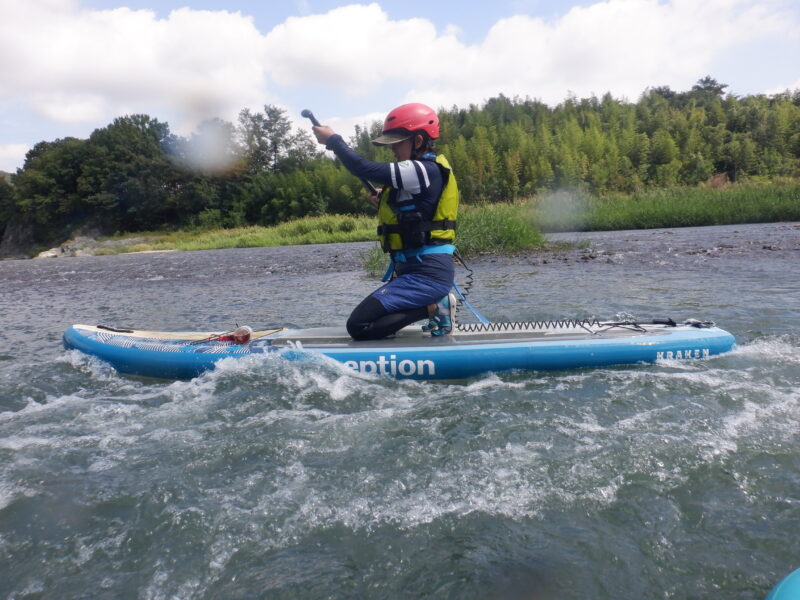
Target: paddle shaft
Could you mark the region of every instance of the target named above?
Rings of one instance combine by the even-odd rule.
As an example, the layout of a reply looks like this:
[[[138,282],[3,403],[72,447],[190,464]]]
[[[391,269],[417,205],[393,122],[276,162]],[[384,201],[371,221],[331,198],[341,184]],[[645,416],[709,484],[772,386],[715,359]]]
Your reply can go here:
[[[301,116],[309,119],[314,126],[322,126],[318,120],[312,112],[308,108],[301,111]],[[360,178],[360,180],[364,186],[371,195],[377,195],[377,190],[373,184],[365,179]]]

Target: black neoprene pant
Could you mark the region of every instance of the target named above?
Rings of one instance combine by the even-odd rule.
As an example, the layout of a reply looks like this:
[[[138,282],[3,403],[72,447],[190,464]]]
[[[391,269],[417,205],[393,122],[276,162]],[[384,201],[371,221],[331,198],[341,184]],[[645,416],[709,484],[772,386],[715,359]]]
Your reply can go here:
[[[427,305],[405,311],[389,313],[377,298],[371,295],[365,298],[352,312],[346,324],[347,330],[354,340],[378,340],[393,334],[408,324],[428,318]]]

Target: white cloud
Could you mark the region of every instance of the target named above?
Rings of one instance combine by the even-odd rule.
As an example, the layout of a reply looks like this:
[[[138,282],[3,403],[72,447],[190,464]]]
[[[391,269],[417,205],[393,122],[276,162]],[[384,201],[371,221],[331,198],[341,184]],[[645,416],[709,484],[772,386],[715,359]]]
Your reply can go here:
[[[287,85],[314,82],[356,94],[363,93],[389,79],[399,78],[407,80],[423,73],[428,66],[421,64],[424,58],[416,55],[416,48],[424,49],[433,46],[440,48],[453,38],[452,34],[444,37],[437,37],[435,27],[426,19],[391,20],[377,3],[367,5],[352,5],[338,8],[324,14],[290,18],[267,34],[265,41],[265,50],[271,77],[280,84]]]
[[[355,129],[357,125],[361,128],[368,127],[374,122],[377,121],[382,123],[386,115],[384,112],[374,112],[363,115],[350,117],[348,116],[326,118],[327,123],[336,131],[340,133],[347,139],[355,134]]]
[[[106,97],[96,93],[88,93],[55,91],[49,92],[45,91],[32,94],[31,98],[32,104],[42,116],[52,121],[66,123],[92,122],[99,116],[107,113]]]
[[[800,79],[796,79],[793,83],[789,83],[785,85],[780,84],[766,91],[767,94],[777,94],[785,92],[788,90],[790,91],[795,90],[800,90]]]
[[[0,144],[0,171],[13,173],[23,164],[26,153],[31,149],[27,144]]]
[[[174,11],[165,19],[158,19],[152,11],[122,8],[103,11],[80,9],[75,2],[54,0],[9,3],[0,22],[0,69],[4,75],[0,97],[22,97],[45,118],[62,123],[93,122],[118,116],[122,107],[140,111],[156,106],[181,115],[190,123],[217,115],[234,116],[237,109],[261,101],[264,96],[265,74],[262,58],[263,39],[250,18],[237,13],[201,11],[185,8]]]
[[[407,97],[426,97],[441,105],[469,102],[478,102],[500,93],[538,98],[550,103],[560,103],[570,91],[581,97],[611,91],[615,96],[635,99],[648,86],[667,85],[684,90],[709,71],[713,61],[736,44],[789,31],[796,25],[745,2],[676,0],[670,3],[647,0],[611,0],[584,8],[575,7],[557,21],[548,22],[525,15],[504,19],[495,24],[480,45],[463,49],[460,60],[449,63],[456,67],[427,82],[422,80]]]
[[[549,103],[559,103],[570,91],[580,96],[610,92],[633,100],[649,86],[666,85],[683,90],[711,71],[714,61],[742,43],[792,34],[800,26],[796,12],[783,10],[781,0],[706,0],[699,2],[692,0],[610,0],[585,7],[576,7],[553,22],[522,15],[497,21],[479,44],[467,45],[458,40],[458,28],[450,27],[439,33],[427,19],[391,20],[379,4],[345,6],[323,14],[290,19],[267,34],[265,44],[271,77],[279,84],[289,86],[315,82],[351,95],[362,95],[382,86],[399,84],[409,90],[404,99],[446,106],[479,102],[499,93],[539,98]]]
[[[712,73],[714,62],[735,52],[736,47],[762,40],[792,39],[795,48],[800,27],[797,6],[786,0],[612,0],[575,8],[553,21],[522,15],[487,24],[487,36],[477,44],[464,44],[455,25],[440,31],[426,18],[392,20],[378,3],[343,6],[325,13],[290,18],[267,33],[258,31],[252,18],[237,12],[178,9],[161,19],[150,10],[93,10],[81,6],[77,0],[30,0],[4,3],[0,31],[0,102],[7,106],[28,106],[50,123],[84,123],[96,128],[125,113],[144,112],[171,123],[173,130],[186,135],[199,121],[214,116],[234,120],[241,107],[257,108],[266,103],[286,106],[285,97],[309,89],[340,98],[359,98],[382,109],[407,101],[421,101],[436,106],[468,105],[502,93],[560,103],[570,91],[580,97],[607,92],[634,100],[647,86],[666,85],[686,90],[700,77]],[[301,14],[308,12],[312,2],[295,0]],[[340,123],[364,122],[358,117],[342,114]],[[784,81],[796,80],[797,72],[785,75]]]

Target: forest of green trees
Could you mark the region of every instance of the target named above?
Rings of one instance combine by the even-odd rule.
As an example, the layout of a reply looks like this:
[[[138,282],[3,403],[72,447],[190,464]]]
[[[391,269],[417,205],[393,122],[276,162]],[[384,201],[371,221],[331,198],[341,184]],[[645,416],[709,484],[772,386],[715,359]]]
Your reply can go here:
[[[23,166],[11,178],[0,178],[0,234],[10,222],[27,227],[35,244],[60,243],[78,228],[93,228],[106,233],[202,227],[233,227],[251,224],[269,225],[308,215],[365,213],[369,207],[359,182],[323,152],[307,131],[295,132],[282,109],[267,105],[262,112],[241,111],[237,124],[215,119],[204,123],[188,139],[171,133],[167,124],[145,115],[122,116],[84,139],[69,138],[40,142],[28,152]],[[498,96],[477,107],[441,109],[442,135],[437,147],[453,164],[465,203],[507,201],[556,188],[580,188],[596,194],[637,191],[648,188],[701,185],[718,173],[733,181],[800,176],[800,90],[780,94],[738,97],[724,92],[727,86],[705,76],[690,91],[676,92],[667,87],[650,88],[634,103],[607,96],[582,99],[571,97],[554,107],[535,100]],[[373,123],[357,129],[351,145],[366,157],[388,160],[387,150],[369,144],[382,124]]]

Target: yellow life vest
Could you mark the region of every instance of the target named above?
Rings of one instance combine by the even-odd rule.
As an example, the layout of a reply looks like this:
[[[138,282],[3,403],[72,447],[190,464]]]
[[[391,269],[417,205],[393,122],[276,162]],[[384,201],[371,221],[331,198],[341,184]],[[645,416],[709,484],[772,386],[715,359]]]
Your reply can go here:
[[[380,197],[378,209],[378,236],[384,252],[388,252],[414,249],[432,243],[453,243],[456,236],[456,221],[458,209],[459,195],[456,179],[446,158],[438,155],[435,160],[442,173],[444,184],[432,221],[412,220],[409,215],[403,215],[403,223],[399,222],[397,215],[390,205],[389,198],[393,188],[385,186]]]

